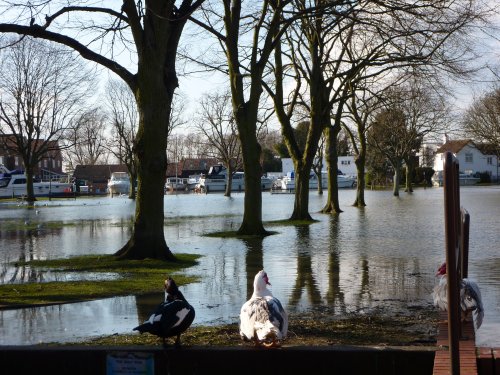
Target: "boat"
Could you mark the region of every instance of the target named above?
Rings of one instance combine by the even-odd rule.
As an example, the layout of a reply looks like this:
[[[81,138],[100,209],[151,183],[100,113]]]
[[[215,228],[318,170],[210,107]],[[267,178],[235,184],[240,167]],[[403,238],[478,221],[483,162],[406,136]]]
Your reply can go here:
[[[226,190],[227,180],[227,171],[225,167],[220,164],[210,167],[208,174],[200,176],[198,188],[207,193],[209,192],[224,191]],[[238,171],[232,175],[232,191],[237,191],[242,192],[245,188],[245,181],[244,172]],[[270,190],[273,183],[272,179],[266,176],[261,176],[261,186],[262,190]]]
[[[130,186],[130,180],[128,174],[125,172],[112,172],[109,180],[107,185],[108,189],[108,193],[112,196],[116,195],[129,194]]]
[[[337,179],[337,184],[338,188],[351,188],[355,186],[357,181],[356,177],[343,174],[340,170],[338,170]],[[277,185],[278,188],[289,191],[295,189],[295,185],[294,172],[288,172],[287,175],[281,178],[281,186]],[[309,181],[309,189],[318,189],[318,179],[316,173],[311,173]],[[328,175],[326,171],[322,171],[322,187],[326,190],[328,187]]]
[[[166,186],[167,191],[183,191],[187,189],[187,180],[183,178],[177,177],[169,177],[171,178],[167,178],[165,186]]]
[[[190,175],[187,180],[186,183],[186,189],[189,191],[194,191],[197,187],[198,186],[199,188],[199,180],[201,176],[202,175],[198,174],[196,175]]]
[[[27,196],[27,178],[25,172],[21,170],[9,170],[4,166],[0,164],[0,198],[23,198]],[[54,178],[47,181],[42,181],[34,180],[33,185],[34,197],[47,197],[68,196],[74,194],[75,190],[75,186],[73,182],[68,181],[64,181],[59,178],[55,179]]]
[[[459,172],[459,185],[462,186],[468,186],[477,184],[480,180],[480,178],[479,177],[475,177],[471,174],[467,174],[462,172]],[[433,186],[439,187],[443,186],[443,171],[438,171],[434,173],[434,174],[431,178],[431,179]]]

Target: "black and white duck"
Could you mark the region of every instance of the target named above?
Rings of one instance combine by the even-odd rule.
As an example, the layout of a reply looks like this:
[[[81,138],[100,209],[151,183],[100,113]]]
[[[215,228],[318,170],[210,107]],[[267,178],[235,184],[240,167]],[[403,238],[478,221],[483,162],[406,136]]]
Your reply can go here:
[[[174,280],[169,276],[165,282],[165,299],[144,323],[132,329],[141,333],[147,332],[162,338],[164,346],[166,346],[166,338],[176,336],[175,345],[180,347],[180,335],[188,329],[192,323],[195,317],[195,310],[187,301],[183,295],[179,290]]]
[[[484,316],[484,310],[482,302],[481,293],[479,287],[476,282],[465,277],[460,284],[460,297],[461,319],[464,320],[469,320],[472,312],[475,330],[480,329]],[[432,294],[434,305],[443,311],[447,311],[448,304],[447,295],[447,278],[446,263],[443,263],[439,268],[436,274],[438,281],[433,290]]]
[[[243,304],[240,313],[240,335],[243,340],[248,341],[253,341],[257,346],[272,347],[280,346],[282,341],[286,338],[288,327],[288,318],[287,314],[279,300],[267,289],[267,285],[271,285],[267,274],[263,269],[255,275],[253,286],[254,290],[250,299]]]

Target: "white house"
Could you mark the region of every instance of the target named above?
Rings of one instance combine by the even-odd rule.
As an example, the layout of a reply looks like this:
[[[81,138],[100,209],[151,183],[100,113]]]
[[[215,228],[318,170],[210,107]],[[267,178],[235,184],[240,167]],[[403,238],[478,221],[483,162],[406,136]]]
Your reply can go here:
[[[457,159],[459,163],[460,172],[470,175],[477,173],[488,173],[493,181],[498,181],[499,164],[497,156],[495,156],[491,146],[483,144],[477,144],[470,140],[446,140],[448,141],[436,150],[433,169],[438,172],[443,170],[444,153],[447,151],[451,151]]]
[[[343,174],[353,176],[357,175],[356,167],[354,161],[354,156],[338,156],[338,168]],[[287,175],[287,173],[294,171],[293,162],[291,158],[282,158],[282,171],[283,175]],[[323,169],[326,170],[326,160],[323,160]]]

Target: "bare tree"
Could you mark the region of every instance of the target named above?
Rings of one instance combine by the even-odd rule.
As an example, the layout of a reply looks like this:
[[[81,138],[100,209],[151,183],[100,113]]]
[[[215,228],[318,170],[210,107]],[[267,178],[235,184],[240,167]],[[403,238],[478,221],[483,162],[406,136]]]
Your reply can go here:
[[[109,117],[111,124],[111,135],[107,143],[108,151],[117,158],[119,162],[125,164],[127,168],[130,183],[129,196],[130,199],[135,199],[136,193],[136,182],[138,175],[138,168],[137,161],[134,154],[134,147],[137,130],[139,126],[139,116],[135,99],[129,88],[124,82],[117,80],[109,80],[106,90],[107,104],[110,113]]]
[[[105,2],[109,7],[89,5],[86,0],[68,2],[50,1],[22,3],[9,3],[2,13],[4,23],[0,23],[0,32],[27,35],[50,40],[63,44],[77,51],[83,58],[97,63],[114,73],[128,85],[135,97],[139,114],[139,123],[134,150],[138,165],[138,191],[134,226],[131,238],[115,255],[129,259],[140,259],[149,258],[175,260],[174,256],[167,245],[164,233],[164,188],[166,164],[166,135],[174,92],[178,85],[176,66],[177,51],[182,33],[189,16],[199,7],[203,0],[162,1],[158,0],[124,0],[120,2]],[[128,64],[136,63],[137,71],[133,73],[118,61],[123,53]]]
[[[241,147],[231,106],[231,93],[221,93],[207,94],[202,97],[200,104],[201,108],[196,121],[196,128],[215,152],[211,156],[221,160],[227,171],[227,180],[226,189],[224,195],[230,197],[232,188],[232,179],[235,172],[242,167]]]
[[[473,101],[473,102],[466,111],[462,123],[463,123],[464,131],[477,141],[487,143],[491,145],[493,149],[497,150],[497,157],[500,150],[500,88],[486,93]]]
[[[73,125],[64,135],[64,141],[67,145],[65,151],[70,169],[74,170],[77,164],[89,165],[93,165],[106,163],[108,158],[105,133],[107,120],[106,115],[100,108],[95,108],[87,111],[81,114],[74,120]]]
[[[389,88],[386,92],[383,106],[375,116],[375,120],[369,132],[368,142],[385,156],[390,163],[394,170],[393,187],[393,195],[399,196],[400,175],[403,162],[406,166],[406,192],[412,192],[411,178],[416,154],[420,149],[424,138],[427,134],[440,132],[448,125],[447,108],[444,99],[429,88],[427,84],[414,78],[399,86]]]
[[[362,207],[366,206],[364,194],[366,181],[365,176],[365,172],[367,156],[367,133],[375,120],[374,116],[382,102],[378,97],[379,93],[377,91],[376,84],[373,82],[362,81],[359,85],[365,84],[366,87],[351,85],[351,97],[346,104],[347,110],[343,124],[344,128],[350,136],[354,155],[357,174],[356,198],[353,205],[357,207]],[[353,130],[349,125],[353,124]]]
[[[57,48],[53,44],[29,38],[25,38],[3,51],[3,60],[0,69],[0,89],[2,93],[0,104],[0,133],[5,134],[11,134],[11,142],[5,145],[21,155],[26,172],[27,180],[27,199],[29,203],[34,201],[33,179],[34,169],[37,164],[45,156],[64,147],[58,142],[72,125],[71,121],[86,98],[86,90],[89,86],[91,76],[74,57],[70,52]]]
[[[245,188],[243,220],[238,230],[238,234],[245,235],[268,235],[262,223],[262,197],[261,184],[262,168],[260,163],[261,157],[261,148],[258,137],[260,102],[263,90],[263,81],[265,68],[276,43],[287,24],[282,17],[284,9],[288,6],[291,0],[279,1],[259,1],[247,2],[240,0],[230,1],[226,0],[221,2],[221,8],[217,3],[212,7],[210,1],[204,9],[205,23],[198,22],[198,25],[215,36],[225,58],[226,66],[221,69],[219,60],[215,68],[228,73],[232,100],[232,108],[241,144],[245,178]]]

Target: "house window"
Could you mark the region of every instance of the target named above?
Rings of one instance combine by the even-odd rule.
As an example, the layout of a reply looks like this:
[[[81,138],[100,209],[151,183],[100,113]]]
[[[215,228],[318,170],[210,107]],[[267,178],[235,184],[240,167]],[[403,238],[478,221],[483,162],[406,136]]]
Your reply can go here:
[[[485,159],[487,159],[487,165],[493,165],[493,157],[489,156]]]
[[[471,153],[466,153],[465,156],[465,162],[468,163],[473,163],[473,154]]]
[[[341,165],[350,165],[350,160],[343,160],[342,162],[341,160]]]

